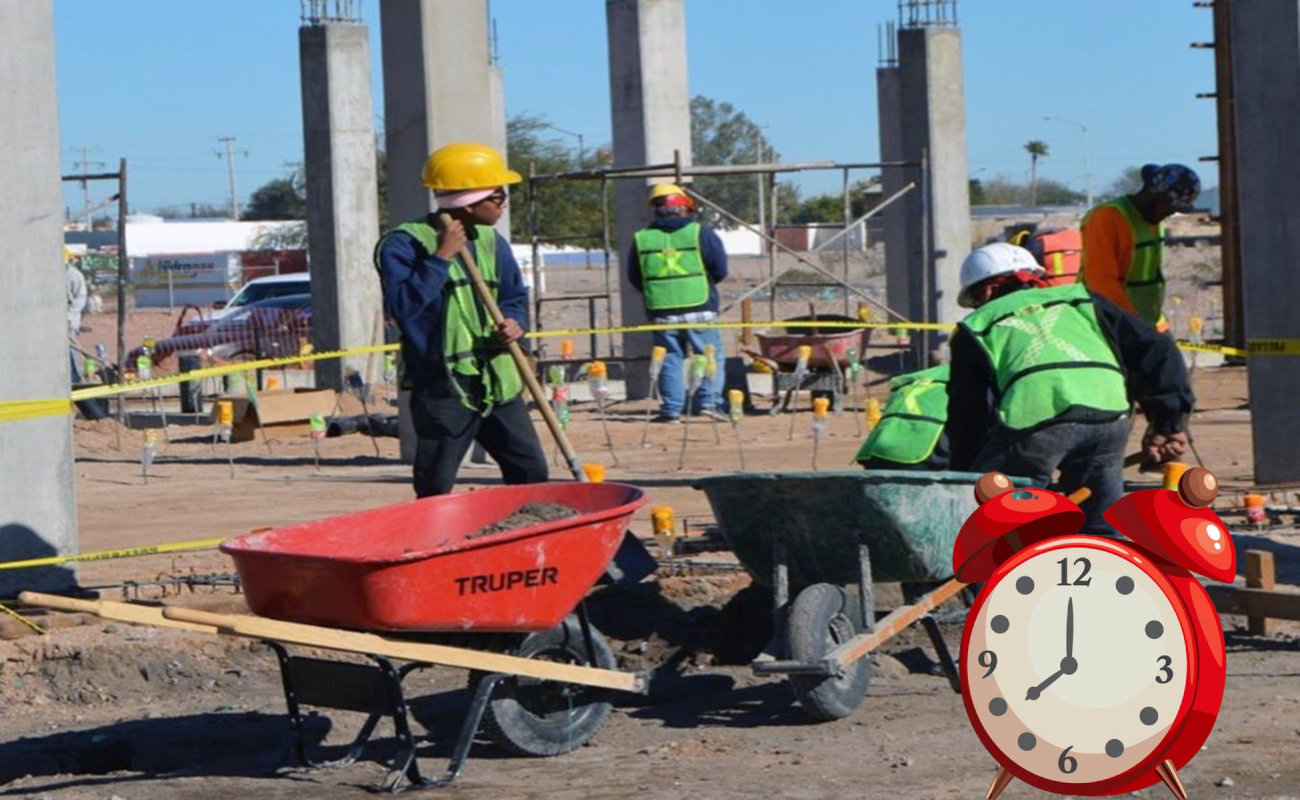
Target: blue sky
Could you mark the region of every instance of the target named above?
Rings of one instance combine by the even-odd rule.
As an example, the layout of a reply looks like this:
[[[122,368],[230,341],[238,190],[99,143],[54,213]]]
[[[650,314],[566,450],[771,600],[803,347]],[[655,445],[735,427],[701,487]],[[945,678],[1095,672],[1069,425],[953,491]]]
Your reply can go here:
[[[291,0],[112,0],[54,0],[61,145],[65,172],[81,171],[83,159],[114,169],[121,156],[129,158],[132,211],[196,202],[229,205],[227,169],[217,137],[236,136],[235,173],[241,205],[255,187],[286,172],[285,163],[302,160],[297,43],[300,4]],[[1047,142],[1051,154],[1040,163],[1040,174],[1084,190],[1084,135],[1077,126],[1043,119],[1055,115],[1087,127],[1088,158],[1094,190],[1110,185],[1125,167],[1149,161],[1182,161],[1198,169],[1207,187],[1218,183],[1213,164],[1196,163],[1217,150],[1213,101],[1194,97],[1213,90],[1213,53],[1189,45],[1211,40],[1211,13],[1187,0],[1090,0],[1086,3],[1033,0],[958,0],[958,18],[963,37],[969,158],[973,177],[1025,180],[1029,165],[1023,145],[1034,138]],[[878,27],[898,14],[896,0],[686,0],[690,92],[732,103],[758,123],[784,160],[875,161],[878,157],[875,70],[879,62]],[[610,140],[605,11],[601,0],[491,0],[505,75],[508,114],[538,114],[560,128],[583,133],[588,150]],[[361,0],[364,18],[371,27],[377,119],[381,110],[378,1]],[[838,190],[839,175],[824,173],[799,177],[804,194]],[[80,187],[69,186],[66,202],[76,211],[83,203]],[[107,194],[106,184],[94,189],[93,201]]]

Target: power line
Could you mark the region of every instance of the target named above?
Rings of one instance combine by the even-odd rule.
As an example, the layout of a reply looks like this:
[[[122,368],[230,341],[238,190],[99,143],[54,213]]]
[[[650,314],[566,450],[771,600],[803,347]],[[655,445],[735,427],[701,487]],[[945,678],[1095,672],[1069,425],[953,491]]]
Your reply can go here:
[[[229,185],[231,214],[232,220],[236,221],[240,219],[235,177],[233,144],[237,138],[233,136],[218,137],[218,141],[225,145],[225,152],[216,151],[217,158],[225,157],[227,164]],[[248,157],[248,151],[239,151],[244,157]]]
[[[74,169],[83,174],[89,173],[92,167],[102,167],[106,166],[105,162],[89,161],[89,153],[97,148],[82,146],[77,148],[70,148],[75,152],[81,152],[81,161],[74,161]],[[88,181],[84,179],[79,181],[83,192],[83,210],[85,230],[89,232],[92,228],[92,210]]]

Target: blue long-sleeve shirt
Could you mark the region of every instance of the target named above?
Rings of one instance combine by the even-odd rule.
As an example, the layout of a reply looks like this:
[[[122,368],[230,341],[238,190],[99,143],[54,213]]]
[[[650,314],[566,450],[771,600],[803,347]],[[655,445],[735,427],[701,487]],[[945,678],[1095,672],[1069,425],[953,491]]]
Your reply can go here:
[[[443,356],[444,320],[449,262],[433,254],[426,254],[422,245],[406,232],[396,231],[386,237],[376,257],[377,267],[380,273],[385,313],[400,329],[405,380],[415,387],[445,384],[449,379]],[[498,233],[496,239],[497,302],[503,315],[518,322],[521,328],[528,329],[528,293],[508,239]]]
[[[697,307],[682,309],[675,309],[671,312],[673,316],[703,311],[718,312],[720,308],[719,296],[716,286],[728,276],[727,252],[719,236],[709,227],[701,225],[699,237],[700,256],[710,283],[709,298],[705,303]],[[642,276],[638,252],[634,241],[629,251],[626,261],[628,280],[637,291],[643,293]],[[647,226],[667,232],[676,231],[689,224],[697,221],[694,215],[685,217],[656,220]]]

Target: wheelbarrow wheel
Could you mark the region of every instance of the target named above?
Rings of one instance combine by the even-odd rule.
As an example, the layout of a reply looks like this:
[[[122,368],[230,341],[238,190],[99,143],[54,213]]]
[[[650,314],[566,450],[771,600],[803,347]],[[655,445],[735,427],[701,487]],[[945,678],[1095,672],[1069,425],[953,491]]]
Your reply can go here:
[[[841,587],[823,583],[807,587],[794,599],[788,619],[787,632],[790,657],[795,660],[810,663],[820,662],[835,648],[864,629],[860,605],[856,599]],[[849,716],[861,703],[869,688],[871,671],[869,658],[863,657],[833,676],[790,675],[789,682],[798,702],[810,716],[819,721],[831,721]]]
[[[601,699],[601,690],[591,687],[511,676],[499,682],[485,712],[482,729],[490,739],[513,754],[538,757],[554,756],[569,752],[583,745],[593,737],[610,713],[611,704]],[[614,654],[602,635],[590,627],[595,664],[591,662],[581,628],[575,617],[569,617],[561,625],[545,631],[529,634],[514,653],[523,657],[611,669],[616,667]],[[471,676],[471,690],[483,676]]]

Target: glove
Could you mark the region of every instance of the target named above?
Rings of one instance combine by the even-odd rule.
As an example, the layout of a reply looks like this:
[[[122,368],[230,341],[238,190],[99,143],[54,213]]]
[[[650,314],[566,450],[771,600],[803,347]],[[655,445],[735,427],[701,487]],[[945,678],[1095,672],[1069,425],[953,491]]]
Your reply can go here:
[[[1155,432],[1152,428],[1148,428],[1143,438],[1142,449],[1147,464],[1158,464],[1175,460],[1184,454],[1188,449],[1190,441],[1187,432],[1180,432],[1165,434]]]

